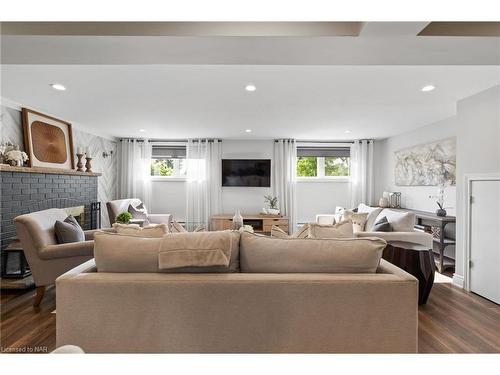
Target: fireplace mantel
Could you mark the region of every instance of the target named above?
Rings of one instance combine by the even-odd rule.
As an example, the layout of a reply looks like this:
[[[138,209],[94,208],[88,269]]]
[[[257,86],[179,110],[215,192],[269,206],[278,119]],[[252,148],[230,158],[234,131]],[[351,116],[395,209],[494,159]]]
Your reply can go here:
[[[69,175],[92,176],[101,176],[101,173],[95,173],[79,172],[75,170],[61,169],[52,168],[36,167],[19,167],[11,166],[7,164],[0,164],[0,171],[10,172],[33,173],[48,174]]]

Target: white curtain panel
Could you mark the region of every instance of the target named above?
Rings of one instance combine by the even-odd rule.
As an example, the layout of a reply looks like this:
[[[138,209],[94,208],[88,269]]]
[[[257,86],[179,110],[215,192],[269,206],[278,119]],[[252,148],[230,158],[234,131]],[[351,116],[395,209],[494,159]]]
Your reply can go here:
[[[374,178],[373,169],[374,165],[373,156],[373,140],[358,140],[353,143],[350,150],[351,174],[351,207],[353,208],[357,207],[361,202],[372,206],[374,198]]]
[[[279,207],[282,215],[288,217],[289,221],[289,229],[292,234],[296,229],[297,222],[296,211],[296,166],[297,150],[296,141],[292,139],[285,139],[274,141],[274,153],[272,173],[272,185],[273,195],[278,197]]]
[[[187,214],[186,225],[188,230],[191,230],[198,225],[204,225],[208,230],[210,216],[216,214],[220,214],[222,209],[221,192],[221,166],[222,144],[220,140],[199,140],[188,140],[187,149]]]
[[[152,144],[147,140],[124,139],[120,141],[119,150],[119,165],[118,176],[119,174],[118,194],[119,198],[123,199],[130,198],[136,198],[140,199],[150,211],[151,203],[151,156]]]

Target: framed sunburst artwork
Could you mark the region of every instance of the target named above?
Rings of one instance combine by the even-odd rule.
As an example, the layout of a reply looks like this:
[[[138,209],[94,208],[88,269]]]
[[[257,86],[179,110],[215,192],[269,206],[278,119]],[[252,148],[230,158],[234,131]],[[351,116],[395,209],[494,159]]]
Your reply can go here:
[[[22,108],[24,140],[25,150],[29,157],[28,164],[29,167],[40,167],[66,169],[74,169],[73,145],[72,128],[70,123],[26,108]]]

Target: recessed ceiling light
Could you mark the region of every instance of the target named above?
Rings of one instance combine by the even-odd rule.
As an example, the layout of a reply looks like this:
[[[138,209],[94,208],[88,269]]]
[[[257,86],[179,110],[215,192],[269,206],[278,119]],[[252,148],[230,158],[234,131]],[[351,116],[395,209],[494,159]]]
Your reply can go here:
[[[246,129],[245,132],[247,133],[251,133],[252,131],[252,129]]]
[[[345,134],[349,134],[353,132],[350,130],[345,130],[344,132]]]
[[[139,132],[145,132],[145,129],[139,129]]]
[[[51,87],[56,90],[61,91],[65,91],[66,89],[67,88],[63,85],[59,83],[54,83],[49,85],[51,86]]]
[[[245,90],[249,92],[257,91],[256,90],[256,86],[253,84],[249,84],[245,86]]]
[[[424,92],[428,92],[433,91],[436,87],[434,85],[430,84],[428,85],[427,85],[421,88],[421,91]]]

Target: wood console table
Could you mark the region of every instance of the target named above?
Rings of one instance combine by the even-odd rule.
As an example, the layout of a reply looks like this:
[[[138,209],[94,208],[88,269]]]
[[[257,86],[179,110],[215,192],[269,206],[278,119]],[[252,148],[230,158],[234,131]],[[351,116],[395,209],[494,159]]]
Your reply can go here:
[[[446,237],[445,233],[445,229],[448,224],[455,224],[456,220],[455,216],[449,216],[441,217],[432,212],[421,211],[409,209],[400,209],[398,210],[411,212],[415,213],[416,219],[415,228],[429,232],[430,227],[434,226],[440,229],[439,237],[434,237],[433,242],[438,246],[438,253],[435,259],[436,265],[440,273],[446,269],[455,267],[455,260],[444,255],[444,252],[447,246],[454,246],[456,243],[455,239]]]
[[[256,233],[270,233],[273,225],[275,225],[287,232],[289,231],[289,223],[288,218],[274,215],[263,215],[258,214],[254,215],[242,215],[244,225],[251,225]],[[215,215],[210,218],[210,230],[225,230],[232,229],[232,220],[234,215],[226,214],[228,215]]]

